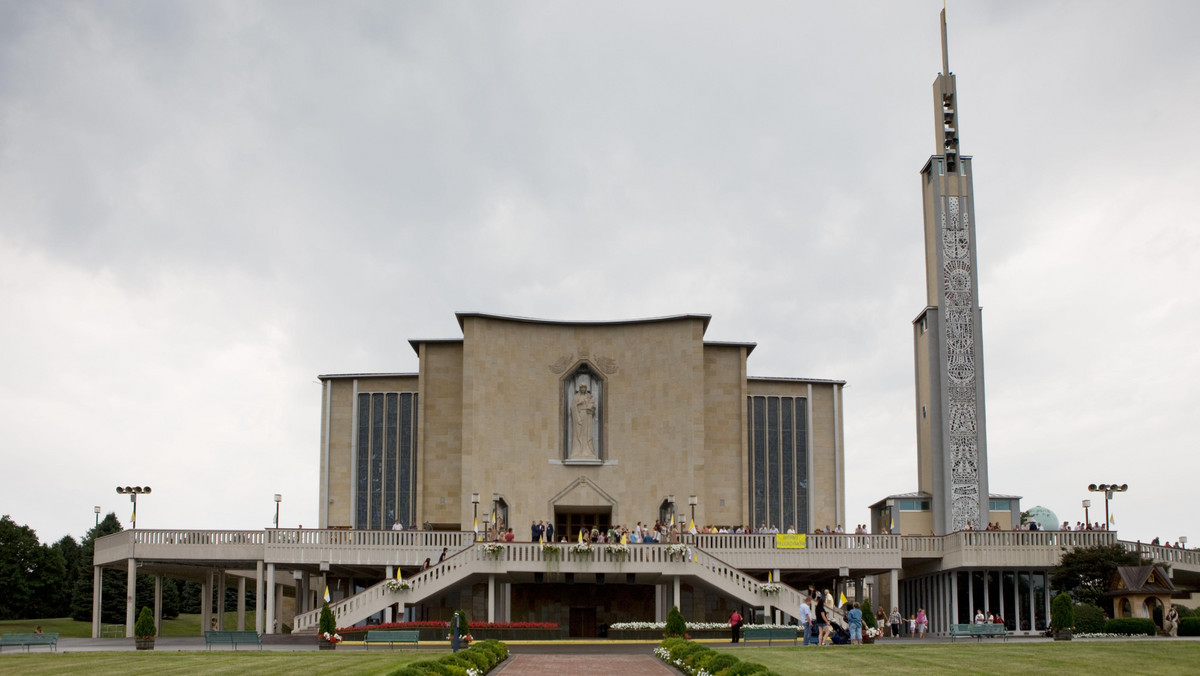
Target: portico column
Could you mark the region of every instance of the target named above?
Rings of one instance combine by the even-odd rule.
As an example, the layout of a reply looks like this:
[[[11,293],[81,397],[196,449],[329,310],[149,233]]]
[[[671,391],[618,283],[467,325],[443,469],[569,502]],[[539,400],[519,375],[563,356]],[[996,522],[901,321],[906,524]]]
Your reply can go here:
[[[951,578],[950,582],[951,600],[951,624],[958,623],[958,599],[959,597],[957,587],[958,574],[955,570],[950,573]]]
[[[154,613],[155,635],[161,634],[162,612],[162,594],[163,576],[157,573],[154,577],[155,584],[154,599]]]
[[[256,598],[255,621],[255,631],[261,635],[265,632],[264,579],[264,563],[261,561],[256,561],[256,575],[255,579],[256,585],[255,590]]]
[[[100,638],[101,630],[102,574],[102,568],[98,566],[93,566],[93,589],[92,612],[92,638]]]
[[[265,634],[275,634],[275,628],[276,609],[275,598],[275,563],[268,563],[266,574],[266,589],[265,593],[266,599]]]
[[[899,608],[899,584],[898,569],[891,569],[889,573],[889,606],[888,611],[890,617],[891,608]]]
[[[127,564],[127,586],[126,609],[126,637],[134,637],[135,612],[136,598],[136,559],[130,558]]]
[[[488,575],[487,598],[487,614],[489,623],[495,622],[495,602],[496,598],[495,591],[495,575]]]
[[[246,578],[240,575],[238,579],[237,602],[237,631],[245,631],[246,591]]]
[[[681,604],[681,583],[680,576],[677,575],[673,577],[673,604],[675,608],[680,608]]]
[[[220,632],[225,630],[225,611],[224,613],[226,590],[227,590],[226,573],[224,569],[217,571],[217,593],[216,608],[218,624],[217,628]]]
[[[655,622],[665,622],[666,618],[666,612],[664,611],[665,599],[665,589],[663,584],[657,584],[654,586],[655,592],[655,611],[656,613]]]
[[[389,623],[393,622],[393,610],[394,604],[388,606],[384,611],[384,615],[383,620],[385,623]],[[387,565],[385,568],[386,579],[394,579],[395,570],[393,565]]]
[[[860,578],[855,578],[854,585],[855,583],[855,603],[862,605],[861,604],[863,600],[863,591],[864,589],[863,578],[859,577]]]
[[[200,631],[202,633],[211,629],[212,605],[212,580],[211,571],[205,570],[204,577],[201,586],[201,622]]]

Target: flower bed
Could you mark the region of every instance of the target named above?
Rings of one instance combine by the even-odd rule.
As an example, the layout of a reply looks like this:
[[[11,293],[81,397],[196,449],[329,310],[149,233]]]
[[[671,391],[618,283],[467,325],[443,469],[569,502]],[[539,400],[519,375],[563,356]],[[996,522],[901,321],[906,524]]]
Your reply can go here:
[[[519,622],[498,623],[472,622],[470,626],[471,635],[476,640],[554,640],[562,638],[562,630],[557,623]],[[338,630],[344,640],[361,641],[365,639],[366,632],[372,630],[419,630],[419,641],[445,641],[449,622],[441,621],[425,621],[421,622],[389,623],[342,628]]]
[[[664,637],[665,629],[665,622],[618,622],[610,625],[608,635],[609,639],[626,640],[659,640]],[[703,623],[689,622],[686,626],[687,635],[693,639],[729,639],[731,629],[728,623],[722,622]],[[765,625],[743,625],[749,627],[799,630],[795,625],[763,624]]]

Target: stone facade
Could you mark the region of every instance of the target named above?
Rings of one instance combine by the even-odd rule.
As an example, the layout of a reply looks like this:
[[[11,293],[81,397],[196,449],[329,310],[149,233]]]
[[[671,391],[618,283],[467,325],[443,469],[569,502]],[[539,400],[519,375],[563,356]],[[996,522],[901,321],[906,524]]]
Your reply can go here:
[[[321,459],[322,527],[390,527],[390,513],[364,523],[356,512],[359,489],[375,490],[377,464],[362,481],[363,453],[379,453],[374,440],[382,428],[361,410],[371,393],[412,393],[417,397],[414,522],[439,529],[473,529],[473,493],[480,494],[479,522],[490,521],[493,495],[500,499],[518,539],[528,539],[531,520],[551,520],[563,512],[608,513],[613,524],[653,523],[670,495],[682,524],[691,517],[687,496],[697,495],[696,524],[750,525],[754,514],[749,397],[787,402],[789,431],[778,436],[803,448],[807,460],[763,453],[768,477],[789,461],[798,482],[784,506],[801,502],[809,530],[841,522],[844,514],[841,381],[747,377],[747,361],[754,344],[705,342],[706,314],[613,322],[553,322],[461,312],[462,340],[411,340],[420,362],[419,374],[323,375]],[[571,457],[570,378],[584,372],[596,383],[598,427],[594,460]],[[769,485],[765,504],[775,507],[789,489]],[[382,480],[395,476],[385,446]]]

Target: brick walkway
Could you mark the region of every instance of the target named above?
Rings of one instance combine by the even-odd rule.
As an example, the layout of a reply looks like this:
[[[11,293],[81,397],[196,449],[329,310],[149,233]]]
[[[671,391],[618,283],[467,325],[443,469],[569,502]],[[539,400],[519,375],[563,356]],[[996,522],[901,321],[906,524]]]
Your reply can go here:
[[[501,670],[493,673],[505,676],[561,676],[566,673],[575,676],[611,676],[616,673],[631,676],[674,676],[678,673],[668,668],[652,656],[612,655],[598,654],[552,655],[520,654],[511,656],[509,661]]]

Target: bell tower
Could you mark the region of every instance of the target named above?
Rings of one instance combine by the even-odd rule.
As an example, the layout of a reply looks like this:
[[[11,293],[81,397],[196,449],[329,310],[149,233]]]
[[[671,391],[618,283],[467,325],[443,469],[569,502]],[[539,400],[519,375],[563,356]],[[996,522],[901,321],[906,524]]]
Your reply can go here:
[[[934,532],[939,535],[973,526],[983,528],[989,513],[981,308],[978,301],[978,282],[971,158],[959,155],[959,108],[955,76],[949,69],[945,9],[941,13],[942,70],[933,83],[936,150],[920,172],[923,195],[927,305],[913,322],[916,384],[919,490],[930,495]]]

